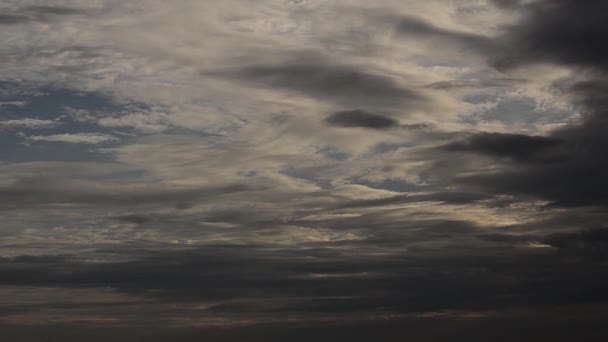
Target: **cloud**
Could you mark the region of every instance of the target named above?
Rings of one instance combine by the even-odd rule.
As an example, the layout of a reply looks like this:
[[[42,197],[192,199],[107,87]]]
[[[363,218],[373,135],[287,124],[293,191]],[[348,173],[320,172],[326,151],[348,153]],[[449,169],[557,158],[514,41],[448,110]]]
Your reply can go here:
[[[608,50],[602,42],[605,35],[608,30],[608,26],[602,16],[602,12],[608,10],[608,5],[600,0],[594,0],[584,3],[573,0],[541,0],[523,4],[517,3],[511,4],[512,8],[523,13],[523,19],[508,28],[507,35],[502,39],[512,48],[502,51],[504,57],[498,57],[495,61],[499,67],[511,67],[531,63],[545,63],[550,62],[591,67],[606,70],[608,66],[607,60]],[[584,22],[578,19],[585,18]]]
[[[106,134],[96,133],[66,133],[64,134],[57,134],[45,136],[31,136],[27,137],[27,141],[42,142],[40,141],[53,142],[58,142],[80,144],[94,144],[94,145],[112,141],[118,140],[118,138],[114,136]]]
[[[558,63],[574,68],[582,68],[587,70],[581,79],[571,78],[567,81],[562,80],[554,85],[555,90],[571,99],[575,107],[583,113],[578,123],[571,124],[551,132],[547,137],[491,134],[474,135],[469,141],[447,145],[454,151],[475,151],[482,154],[512,158],[514,163],[496,172],[471,175],[461,178],[469,185],[477,185],[498,193],[536,196],[559,205],[571,206],[588,205],[606,205],[608,190],[603,176],[608,170],[608,165],[602,156],[608,145],[608,140],[600,132],[608,126],[606,118],[608,106],[602,94],[608,89],[605,75],[606,67],[602,49],[590,51],[590,46],[597,46],[596,38],[608,32],[608,28],[597,14],[606,4],[597,2],[583,4],[573,1],[566,0],[557,2],[541,1],[514,7],[526,12],[522,20],[515,26],[508,27],[503,40],[511,44],[511,48],[505,50],[508,62],[501,62],[499,67],[532,65],[538,63]],[[582,16],[587,19],[584,25],[576,19]]]
[[[602,308],[608,282],[603,265],[605,258],[607,111],[604,49],[598,45],[604,33],[603,2],[545,1],[379,1],[371,6],[363,1],[227,1],[221,2],[105,1],[93,10],[82,0],[61,1],[65,6],[38,6],[43,2],[26,0],[3,11],[0,52],[0,128],[44,130],[0,137],[0,209],[1,215],[0,296],[14,300],[9,309],[0,313],[0,324],[73,324],[77,330],[89,325],[173,327],[278,323],[293,320],[308,328],[316,320],[329,323],[412,317],[453,322],[483,315],[521,317],[561,305],[568,310],[588,305]],[[65,298],[94,297],[111,290],[113,300],[72,302]],[[79,157],[83,150],[92,151],[86,162],[59,162]],[[23,298],[1,295],[9,287]]]
[[[17,179],[12,183],[0,187],[0,193],[12,196],[13,201],[0,201],[4,207],[21,207],[66,204],[72,204],[108,206],[124,206],[133,207],[148,204],[166,204],[172,207],[178,204],[208,200],[226,194],[251,191],[256,189],[242,184],[231,184],[206,188],[196,187],[187,188],[177,187],[156,186],[152,185],[123,188],[104,183],[80,181],[76,182],[56,176],[52,178],[42,176]]]
[[[422,244],[417,250],[412,245],[407,260],[398,260],[406,255],[379,254],[372,256],[327,250],[309,245],[309,249],[278,248],[271,253],[263,248],[236,246],[220,246],[178,250],[150,251],[135,260],[115,262],[93,263],[80,260],[70,256],[62,257],[45,256],[4,258],[0,260],[1,284],[13,286],[61,287],[79,289],[104,288],[111,287],[127,295],[188,303],[197,302],[212,303],[212,314],[234,314],[240,303],[259,313],[258,319],[265,317],[279,317],[286,312],[313,312],[319,314],[327,312],[351,313],[355,309],[402,313],[433,312],[445,310],[493,310],[509,308],[531,308],[547,305],[583,304],[595,300],[604,300],[605,295],[601,289],[608,279],[603,273],[593,273],[593,283],[579,281],[592,278],[587,272],[589,267],[595,268],[597,260],[588,265],[586,261],[566,262],[569,256],[560,254],[554,249],[525,248],[517,251],[483,249],[463,255],[459,249],[444,250],[441,257],[426,254]],[[447,234],[463,234],[471,229],[465,224],[459,226],[452,222],[435,222],[428,226],[435,237]],[[551,286],[557,281],[573,284],[565,289]],[[358,245],[358,249],[373,247],[374,239]],[[272,292],[274,300],[269,304],[267,290]],[[486,261],[480,267],[478,258]],[[345,241],[336,241],[344,246]]]
[[[398,126],[398,121],[388,117],[372,113],[362,110],[350,110],[348,111],[343,111],[337,112],[324,119],[324,122],[329,125],[335,127],[357,127],[375,129],[386,129]]]
[[[319,99],[342,105],[352,105],[357,104],[367,108],[377,106],[381,107],[401,105],[405,109],[418,106],[425,103],[425,96],[417,90],[402,85],[396,79],[377,72],[363,70],[359,67],[354,65],[342,65],[320,58],[300,56],[295,60],[276,64],[243,66],[235,70],[217,73],[221,75],[238,80],[265,85],[270,87],[298,92]]]
[[[28,22],[29,18],[26,16],[21,15],[5,14],[1,14],[0,17],[0,25],[14,25]]]
[[[12,13],[0,15],[0,25],[13,25],[24,24],[32,22],[42,22],[49,21],[59,16],[68,16],[84,14],[84,10],[75,8],[59,6],[26,6],[13,11]]]
[[[511,158],[520,162],[538,162],[542,163],[559,162],[568,157],[564,141],[556,138],[551,138],[539,136],[531,136],[519,134],[483,133],[479,133],[471,136],[464,140],[451,143],[441,148],[452,152],[467,151],[502,158]]]
[[[60,6],[48,6],[40,5],[38,6],[28,6],[21,9],[21,11],[28,13],[33,13],[39,15],[45,15],[49,14],[54,15],[66,15],[83,14],[84,10],[70,7]]]
[[[42,120],[38,119],[24,118],[25,119],[20,119],[0,121],[0,127],[14,127],[21,128],[36,129],[47,128],[55,126],[59,123],[51,120]]]
[[[402,17],[394,18],[396,21],[396,30],[398,34],[406,36],[411,36],[417,39],[429,39],[433,41],[456,44],[460,47],[477,52],[484,52],[494,49],[494,41],[489,37],[473,33],[463,32],[439,27],[418,18],[404,16]]]

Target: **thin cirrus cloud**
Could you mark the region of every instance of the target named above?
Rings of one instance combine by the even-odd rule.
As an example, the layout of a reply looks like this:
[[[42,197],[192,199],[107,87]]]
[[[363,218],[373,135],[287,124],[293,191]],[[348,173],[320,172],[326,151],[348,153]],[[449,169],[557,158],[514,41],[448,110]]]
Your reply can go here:
[[[96,133],[65,133],[63,134],[57,134],[41,136],[31,136],[27,137],[27,141],[38,142],[56,142],[71,143],[80,144],[78,143],[87,144],[98,144],[106,142],[118,140],[118,138],[114,136],[106,134]]]
[[[15,127],[19,128],[20,127],[34,129],[46,128],[55,126],[59,123],[51,120],[44,120],[36,119],[27,118],[23,119],[19,119],[0,121],[0,127]]]

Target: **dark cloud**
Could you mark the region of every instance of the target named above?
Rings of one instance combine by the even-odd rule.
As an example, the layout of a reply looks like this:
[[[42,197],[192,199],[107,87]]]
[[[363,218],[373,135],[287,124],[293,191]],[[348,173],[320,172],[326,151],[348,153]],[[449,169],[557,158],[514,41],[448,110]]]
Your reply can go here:
[[[253,187],[243,184],[231,184],[224,186],[204,188],[190,188],[144,187],[130,189],[118,189],[109,187],[104,189],[102,184],[92,184],[77,186],[70,185],[65,179],[39,177],[19,179],[11,184],[0,187],[0,210],[22,209],[51,204],[69,204],[97,206],[113,206],[126,207],[143,205],[158,204],[184,208],[182,204],[205,200],[232,193],[260,190],[260,187]]]
[[[482,234],[477,236],[477,238],[487,241],[499,243],[502,243],[516,245],[522,243],[526,243],[534,242],[538,241],[536,237],[527,235],[504,234],[500,233],[493,233],[489,234]]]
[[[530,136],[519,134],[481,133],[471,135],[467,139],[451,143],[441,148],[452,151],[474,152],[496,157],[504,157],[513,159],[522,162],[548,163],[561,161],[568,157],[565,147],[565,142],[556,138],[550,138],[538,136]]]
[[[67,15],[82,14],[86,12],[84,10],[70,7],[58,6],[29,6],[22,9],[23,12],[29,13],[33,13],[39,15]]]
[[[146,223],[152,220],[153,219],[149,216],[145,215],[132,214],[130,215],[122,216],[115,218],[121,221],[130,222],[128,223],[142,224]]]
[[[558,342],[578,340],[583,336],[587,342],[604,342],[607,329],[604,322],[607,316],[606,311],[596,307],[583,306],[569,309],[559,308],[537,311],[533,314],[515,312],[502,316],[496,316],[491,313],[439,313],[426,317],[380,318],[376,321],[351,320],[346,322],[316,322],[305,324],[296,320],[291,323],[273,323],[254,325],[238,325],[230,327],[183,327],[179,329],[169,328],[164,324],[148,324],[144,327],[105,326],[104,328],[67,324],[55,327],[43,326],[28,326],[27,330],[20,326],[6,324],[0,325],[3,335],[12,341],[85,341],[96,342],[115,341],[119,342],[164,341],[189,342],[207,341],[222,342],[246,341],[257,342],[280,342],[288,340],[295,342],[326,341],[340,341],[363,342],[374,339],[386,342],[400,342],[409,340],[419,342],[431,342],[452,340],[476,342],[489,341],[515,341],[530,342],[549,340]]]
[[[346,111],[337,112],[324,119],[325,123],[331,126],[338,127],[355,127],[375,129],[386,129],[398,126],[398,121],[394,119],[381,115],[372,113],[362,110],[350,110]]]
[[[179,220],[144,211],[109,218],[145,226],[154,225],[188,239],[198,232],[271,239],[293,227],[302,230],[329,230],[329,238],[291,240],[287,243],[251,243],[245,238],[188,249],[174,249],[160,243],[149,249],[128,241],[123,256],[115,245],[77,255],[0,257],[0,285],[25,288],[114,289],[123,295],[143,297],[156,304],[169,303],[178,307],[199,302],[209,305],[195,314],[183,311],[180,319],[205,315],[228,320],[255,312],[253,321],[267,315],[280,320],[296,314],[307,319],[402,314],[449,311],[474,312],[535,312],[562,305],[569,308],[590,305],[604,306],[608,300],[606,263],[608,238],[604,224],[608,195],[607,120],[608,114],[605,37],[604,1],[542,0],[529,4],[500,0],[498,6],[523,13],[523,19],[496,38],[445,29],[410,17],[398,19],[397,33],[440,42],[453,42],[485,56],[500,70],[536,63],[560,63],[580,70],[579,79],[556,84],[555,90],[572,98],[583,120],[544,136],[492,133],[442,135],[442,140],[452,140],[433,150],[440,181],[424,187],[425,192],[378,199],[344,200],[337,195],[306,194],[307,203],[298,202],[297,214],[278,215],[253,194],[262,204],[246,208],[213,208],[203,214],[180,213]],[[339,64],[313,59],[300,59],[294,62],[240,67],[221,76],[303,94],[347,108],[363,108],[332,113],[324,122],[329,126],[381,129],[399,127],[397,120],[381,115],[385,106],[406,110],[426,103],[424,96],[391,78],[357,66]],[[43,207],[63,208],[81,205],[111,209],[142,205],[163,205],[184,210],[199,202],[215,203],[218,197],[238,192],[253,192],[259,188],[239,184],[207,188],[119,187],[119,182],[80,186],[77,179],[25,178],[0,186],[0,208],[7,210]],[[422,207],[412,214],[389,206],[426,201],[478,207],[504,199],[502,209],[516,216],[529,198],[542,198],[554,204],[540,209],[534,222],[500,227],[455,219],[439,219],[436,212]],[[560,322],[548,329],[523,329],[525,336],[510,324],[487,321],[476,327],[498,340],[540,340],[552,334],[565,340],[584,338],[597,341],[596,330],[554,333],[570,323],[570,316],[560,313]],[[402,330],[390,325],[381,329],[354,327],[302,329],[300,334],[281,326],[279,335],[296,340],[305,340],[312,335],[339,340],[367,340],[387,335],[387,340],[403,340]],[[10,25],[80,12],[66,8],[39,6],[0,16],[0,24]],[[435,340],[429,334],[444,334],[442,339],[454,338],[454,322],[445,331],[417,321],[412,327],[415,340]],[[428,86],[439,90],[457,87],[500,86],[512,83],[512,79],[474,83],[447,82]],[[26,310],[46,309],[45,305],[7,309],[6,315]],[[456,330],[479,338],[480,330],[472,332],[470,323]],[[145,305],[136,311],[142,319],[153,316]],[[214,222],[232,223],[231,228],[210,228]],[[309,217],[333,212],[337,218],[321,219]],[[514,326],[540,322],[536,316]],[[228,338],[255,340],[246,333]],[[270,199],[275,210],[283,196]],[[250,327],[262,341],[268,335]],[[74,308],[56,303],[46,308]],[[361,212],[356,216],[338,215],[350,211]],[[352,239],[333,238],[349,233]],[[323,195],[332,201],[316,202]],[[435,178],[422,176],[423,183]],[[196,340],[196,334],[183,339]],[[523,210],[523,221],[530,211]]]
[[[522,19],[513,24],[502,28],[502,33],[494,37],[442,28],[420,19],[412,17],[397,17],[391,14],[374,15],[370,16],[377,20],[390,20],[394,22],[396,31],[400,34],[439,43],[453,44],[487,58],[494,67],[504,70],[533,63],[557,63],[608,70],[608,49],[604,43],[608,32],[608,25],[603,15],[608,9],[608,3],[602,0],[595,0],[583,2],[575,0],[544,0],[525,2],[514,0],[494,0],[497,6],[517,12],[521,15]]]
[[[494,60],[495,65],[503,68],[538,62],[544,63],[549,62],[568,64],[595,68],[608,69],[608,48],[605,43],[608,30],[608,25],[603,14],[608,10],[608,3],[601,0],[593,0],[584,2],[573,0],[542,0],[523,5],[516,1],[498,1],[503,5],[522,12],[524,16],[521,21],[508,28],[505,36],[501,37],[501,44],[506,46]]]
[[[571,254],[545,248],[501,249],[489,244],[484,248],[447,248],[440,254],[428,254],[422,249],[413,248],[408,254],[366,256],[330,254],[319,257],[315,249],[276,249],[272,251],[263,248],[245,247],[209,247],[178,251],[149,251],[147,256],[129,261],[94,263],[67,258],[37,257],[4,258],[0,260],[0,283],[4,285],[76,288],[114,288],[126,294],[155,298],[160,300],[229,302],[233,304],[216,306],[214,313],[237,314],[241,308],[233,305],[241,302],[260,314],[276,315],[284,312],[315,313],[385,310],[396,312],[411,312],[453,310],[495,310],[511,308],[528,308],[547,305],[567,305],[606,301],[608,297],[603,289],[608,283],[608,275],[601,265],[601,259],[572,259]],[[274,304],[268,305],[263,298],[275,298]]]
[[[27,16],[12,14],[0,14],[0,25],[12,25],[25,23],[29,21],[29,19]]]
[[[465,177],[461,180],[470,185],[480,185],[496,193],[532,195],[548,200],[558,205],[608,205],[608,183],[605,176],[608,171],[608,161],[605,157],[605,152],[608,148],[608,139],[603,132],[608,128],[606,105],[600,90],[604,89],[602,80],[575,84],[569,91],[579,97],[578,103],[586,113],[582,123],[569,126],[556,131],[546,138],[529,136],[479,135],[471,141],[454,143],[451,147],[454,152],[466,150],[489,155],[512,158],[513,164],[507,166],[501,171],[490,174],[480,174]]]
[[[462,47],[475,52],[487,52],[492,51],[496,48],[496,44],[494,40],[488,37],[471,33],[452,30],[439,27],[420,19],[412,17],[402,17],[396,18],[392,15],[388,15],[389,18],[393,17],[396,22],[395,28],[398,34],[414,37],[419,40],[426,40],[434,42],[441,41],[445,43],[455,43]],[[382,16],[386,19],[386,15]]]
[[[604,155],[608,149],[608,139],[604,133],[608,127],[608,102],[605,95],[608,91],[607,70],[608,53],[603,42],[608,35],[608,26],[602,15],[606,11],[608,3],[601,1],[582,2],[569,0],[546,1],[540,0],[526,5],[513,2],[501,3],[522,13],[522,18],[516,25],[505,27],[503,35],[499,39],[502,49],[489,53],[498,68],[508,68],[537,63],[557,63],[581,70],[576,80],[563,80],[555,84],[555,91],[572,99],[577,110],[582,113],[582,121],[557,130],[545,137],[486,133],[473,135],[466,139],[448,145],[446,149],[455,152],[471,152],[501,158],[511,158],[511,163],[493,172],[467,176],[460,179],[468,186],[480,186],[493,193],[535,196],[563,206],[608,205],[608,183],[605,176],[608,172],[608,162]]]
[[[380,107],[402,105],[406,110],[408,106],[415,107],[426,103],[424,95],[413,89],[406,88],[398,83],[395,79],[376,72],[363,70],[357,66],[336,64],[323,59],[306,56],[301,56],[295,61],[272,65],[254,65],[241,67],[232,71],[213,73],[222,76],[257,83],[276,88],[299,92],[313,97],[348,106],[358,105],[365,108],[378,106]]]
[[[23,24],[31,22],[51,21],[54,17],[61,16],[84,14],[85,10],[68,7],[58,6],[29,6],[17,10],[12,13],[4,14],[0,14],[0,25],[12,25]]]
[[[494,193],[528,195],[548,200],[557,205],[568,206],[593,205],[608,205],[608,183],[605,176],[608,171],[608,161],[605,157],[605,153],[608,149],[608,139],[604,133],[608,127],[608,104],[604,95],[608,90],[608,83],[603,78],[603,73],[597,72],[592,74],[593,79],[586,81],[576,81],[572,83],[555,85],[559,91],[574,99],[574,104],[583,114],[582,122],[556,130],[546,137],[496,134],[477,134],[466,140],[450,144],[447,149],[456,152],[468,151],[491,156],[511,158],[512,162],[496,172],[471,175],[461,178],[467,185],[481,186]]]
[[[595,228],[593,229],[582,230],[578,232],[558,233],[552,234],[546,237],[542,241],[547,244],[559,248],[562,252],[589,258],[604,260],[608,259],[608,229],[602,228]]]

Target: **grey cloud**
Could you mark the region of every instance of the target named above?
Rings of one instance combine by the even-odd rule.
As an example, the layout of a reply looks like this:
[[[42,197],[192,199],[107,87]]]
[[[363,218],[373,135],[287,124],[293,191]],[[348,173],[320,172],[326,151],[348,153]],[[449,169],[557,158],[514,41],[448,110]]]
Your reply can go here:
[[[400,105],[405,111],[410,106],[415,107],[425,103],[425,96],[416,90],[403,87],[394,79],[375,72],[363,70],[358,66],[337,64],[309,56],[303,56],[291,62],[269,65],[254,65],[241,67],[231,71],[211,73],[222,76],[265,85],[270,87],[299,92],[312,97],[325,100],[339,104],[352,106],[356,104],[366,108],[378,106],[382,107]]]
[[[470,135],[467,139],[451,143],[442,147],[444,149],[455,152],[474,152],[491,156],[510,158],[522,162],[549,163],[563,161],[568,155],[565,144],[565,141],[555,138],[517,134],[484,133]]]
[[[490,234],[482,234],[477,236],[477,238],[488,241],[493,242],[499,243],[514,244],[514,245],[527,242],[533,242],[538,241],[538,237],[526,235],[505,234],[499,233],[494,233]]]
[[[375,114],[362,110],[350,110],[346,111],[341,111],[333,114],[324,119],[325,123],[331,126],[338,127],[355,127],[375,129],[386,129],[398,126],[398,121],[389,117],[377,114]]]
[[[582,2],[574,0],[542,0],[523,4],[516,2],[501,2],[510,4],[511,8],[524,14],[523,19],[506,29],[506,35],[502,38],[504,47],[493,61],[499,68],[506,68],[524,64],[539,62],[553,62],[584,66],[606,70],[608,66],[608,49],[604,43],[608,26],[603,15],[608,9],[608,4],[601,0],[594,0]]]
[[[572,255],[583,257],[587,259],[598,260],[604,260],[608,259],[608,229],[604,228],[595,228],[591,229],[583,230],[577,232],[559,233],[552,234],[546,237],[542,241],[547,244],[559,248],[560,252]]]
[[[152,217],[146,215],[132,214],[130,215],[116,217],[117,220],[138,224],[143,224],[148,222],[152,220]]]
[[[448,90],[466,88],[483,89],[487,88],[500,87],[509,87],[529,82],[527,80],[519,78],[510,78],[506,77],[504,78],[497,78],[478,80],[455,80],[435,82],[425,86],[432,89],[443,90]]]
[[[453,42],[471,50],[477,52],[487,52],[495,49],[495,42],[489,37],[484,36],[471,33],[455,31],[439,27],[425,21],[412,17],[401,17],[396,19],[396,30],[399,34],[411,36],[420,39],[442,40],[446,42]]]
[[[584,2],[573,0],[543,0],[526,3],[519,1],[492,1],[499,6],[521,13],[523,18],[514,24],[502,28],[502,34],[492,37],[442,28],[413,17],[398,17],[387,13],[372,15],[373,20],[392,20],[398,33],[420,39],[427,39],[440,42],[452,43],[488,59],[490,64],[501,70],[507,70],[511,68],[532,63],[561,63],[595,68],[599,67],[606,71],[608,67],[607,61],[608,50],[603,43],[608,27],[602,15],[608,8],[606,2],[599,0]],[[579,18],[585,18],[584,22]]]
[[[440,172],[421,173],[419,192],[370,200],[338,194],[332,187],[303,193],[281,188],[281,192],[256,186],[256,177],[246,178],[252,183],[180,188],[144,183],[137,179],[20,178],[13,182],[3,178],[0,188],[0,215],[15,217],[8,225],[28,219],[20,210],[38,211],[63,216],[77,210],[87,221],[90,207],[107,220],[98,230],[114,230],[120,221],[138,225],[127,229],[158,236],[163,232],[179,241],[214,236],[196,247],[166,243],[165,236],[153,243],[140,242],[138,234],[128,235],[131,240],[106,245],[93,241],[82,254],[0,257],[0,284],[4,286],[79,289],[115,288],[121,295],[145,298],[147,303],[176,305],[171,318],[209,317],[224,322],[245,317],[252,323],[263,317],[335,320],[337,316],[355,317],[415,315],[420,312],[525,312],[530,315],[553,307],[605,306],[608,296],[606,213],[608,163],[605,158],[607,117],[604,47],[599,45],[606,24],[599,20],[605,6],[602,2],[538,1],[528,6],[516,1],[495,1],[505,8],[522,11],[523,19],[495,38],[445,29],[413,18],[393,18],[399,35],[456,44],[486,57],[500,70],[540,62],[560,63],[586,72],[578,74],[588,80],[556,84],[556,90],[575,98],[576,107],[583,115],[582,121],[542,136],[496,133],[444,133],[431,148],[414,146],[407,158],[419,158]],[[247,65],[211,75],[303,94],[336,106],[337,111],[324,120],[326,125],[344,127],[421,129],[424,125],[399,126],[397,119],[378,114],[418,109],[427,103],[424,93],[360,65],[350,65],[312,58],[298,58],[284,63]],[[42,6],[0,16],[0,24],[15,25],[23,15],[30,21],[80,13],[76,10]],[[8,248],[36,248],[56,241],[41,239],[56,230],[33,228],[0,241]],[[525,222],[498,227],[456,218],[459,207],[444,204],[459,205],[490,215],[508,214],[504,221]],[[520,81],[507,78],[430,84],[427,88],[447,90],[460,87],[503,87]],[[518,335],[509,323],[498,333],[489,328],[497,321],[489,320],[480,326],[498,339],[519,340],[548,338],[540,332],[533,339],[525,329]],[[342,341],[345,333],[354,339],[369,340],[360,326],[351,330],[341,327],[319,336]],[[70,48],[41,52],[40,57],[69,54],[97,59],[95,50]],[[139,326],[157,325],[145,320],[158,318],[145,303],[136,309]],[[453,329],[453,321],[439,329],[426,321],[434,329],[425,329],[417,340],[433,340],[428,334]],[[549,333],[566,340],[592,336],[598,330],[582,329],[579,335]],[[390,206],[419,202],[439,202],[408,211]],[[553,204],[532,212],[530,199],[545,199]],[[300,336],[291,330],[283,335],[300,341],[313,334],[306,330]],[[315,235],[313,239],[290,237],[290,231]],[[206,304],[194,312],[182,308],[193,303]],[[570,321],[561,311],[559,327]],[[519,324],[539,323],[538,316]],[[461,329],[469,334],[472,319]],[[47,309],[69,308],[50,303]],[[46,309],[44,304],[21,310]],[[158,213],[159,209],[169,209],[171,214]],[[283,233],[286,241],[275,242]],[[455,338],[446,332],[443,339]]]
[[[55,15],[67,15],[82,14],[86,12],[84,10],[70,7],[58,6],[44,6],[29,6],[22,9],[23,12],[30,13],[34,13],[40,15],[44,15],[48,14]]]
[[[194,202],[236,192],[251,191],[260,187],[252,187],[242,184],[232,184],[224,186],[183,189],[151,186],[138,188],[127,189],[111,188],[105,187],[101,184],[75,186],[66,184],[65,180],[44,178],[38,178],[20,179],[12,184],[0,187],[0,209],[20,209],[51,204],[67,204],[117,206],[134,206],[150,204],[165,204],[173,207],[180,204]]]
[[[400,204],[430,201],[436,201],[454,204],[460,204],[471,203],[492,198],[492,196],[486,194],[471,192],[435,192],[437,193],[421,194],[408,194],[376,199],[352,201],[343,203],[338,206],[340,208],[354,208],[377,207]]]
[[[21,15],[7,14],[0,14],[0,25],[13,25],[25,23],[29,21],[29,17]]]
[[[0,14],[0,25],[14,25],[23,24],[31,22],[40,22],[49,21],[58,16],[65,16],[85,14],[85,10],[75,8],[59,6],[31,6],[27,7],[21,8],[9,14]]]
[[[65,324],[60,327],[30,326],[26,330],[21,326],[2,324],[0,328],[9,340],[24,341],[38,341],[44,338],[60,341],[77,341],[104,342],[109,340],[118,342],[145,341],[166,341],[187,342],[210,341],[226,342],[246,340],[253,342],[280,342],[288,340],[294,342],[307,342],[317,340],[363,342],[375,339],[385,342],[400,342],[405,339],[420,342],[429,342],[451,340],[478,342],[493,340],[532,342],[546,339],[557,342],[578,340],[583,335],[588,342],[604,342],[606,330],[605,323],[606,313],[600,308],[582,306],[563,310],[536,310],[533,314],[528,312],[514,312],[503,316],[482,312],[438,313],[420,317],[380,318],[372,323],[356,319],[344,321],[328,322],[319,321],[306,324],[297,321],[290,323],[272,323],[253,325],[239,325],[223,328],[190,327],[179,329],[167,329],[165,324],[148,324],[144,327],[105,326],[103,330],[96,327]]]
[[[608,164],[604,156],[608,143],[604,133],[608,125],[608,103],[605,99],[608,84],[606,76],[608,58],[603,39],[608,33],[608,27],[602,15],[606,10],[606,2],[600,1],[579,2],[570,0],[550,1],[541,0],[527,4],[511,3],[513,10],[523,13],[522,19],[514,25],[505,27],[500,41],[504,48],[491,53],[493,65],[504,70],[519,66],[540,63],[558,63],[584,72],[580,74],[584,79],[561,81],[555,84],[555,91],[574,99],[575,108],[582,113],[582,121],[556,130],[544,137],[496,134],[476,134],[467,140],[453,143],[447,146],[455,153],[466,151],[503,158],[510,158],[512,162],[491,173],[487,172],[461,177],[462,185],[484,188],[492,193],[533,196],[550,201],[555,205],[570,206],[598,205],[605,206],[608,202],[608,185],[604,176],[608,171]]]
[[[446,250],[440,255],[427,255],[423,252],[411,254],[407,257],[396,255],[361,257],[349,255],[311,259],[307,250],[276,250],[271,253],[263,249],[236,247],[211,247],[180,251],[149,252],[149,256],[126,262],[97,264],[68,259],[38,257],[33,260],[18,258],[0,260],[0,282],[5,285],[54,286],[77,288],[111,287],[127,294],[140,295],[161,299],[169,298],[186,300],[236,300],[246,298],[265,298],[269,292],[279,299],[284,298],[286,302],[270,308],[270,313],[288,311],[311,312],[349,312],[384,308],[400,312],[485,309],[528,308],[548,304],[577,304],[608,299],[608,295],[600,288],[608,283],[608,277],[596,261],[574,261],[554,250],[522,250],[518,252],[505,253],[493,245],[480,249],[467,248],[468,253],[462,254],[462,250]],[[231,306],[219,306],[214,312],[235,313]],[[263,301],[251,303],[258,306],[257,312],[264,313]],[[553,286],[557,280],[564,286],[560,288]],[[440,236],[446,233],[439,230],[433,233]],[[326,300],[312,301],[317,296]],[[463,233],[459,229],[452,234]],[[288,298],[300,298],[296,302]],[[335,297],[346,296],[348,300]]]

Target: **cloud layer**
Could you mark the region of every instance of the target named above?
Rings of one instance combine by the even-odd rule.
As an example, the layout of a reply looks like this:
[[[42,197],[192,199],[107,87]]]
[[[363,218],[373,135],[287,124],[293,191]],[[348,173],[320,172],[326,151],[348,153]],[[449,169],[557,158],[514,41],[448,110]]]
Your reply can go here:
[[[0,208],[0,330],[27,342],[49,337],[67,341],[86,338],[102,327],[110,338],[236,340],[244,333],[256,340],[285,338],[285,331],[302,330],[290,339],[363,339],[365,331],[384,340],[402,340],[403,336],[422,341],[457,336],[473,341],[491,339],[493,326],[524,332],[514,340],[537,340],[542,327],[553,326],[554,341],[573,339],[560,328],[567,320],[592,340],[605,341],[601,323],[605,315],[608,246],[606,212],[608,202],[607,75],[605,5],[604,1],[540,0],[379,1],[371,5],[363,1],[171,1],[27,1],[6,1],[0,7]]]

